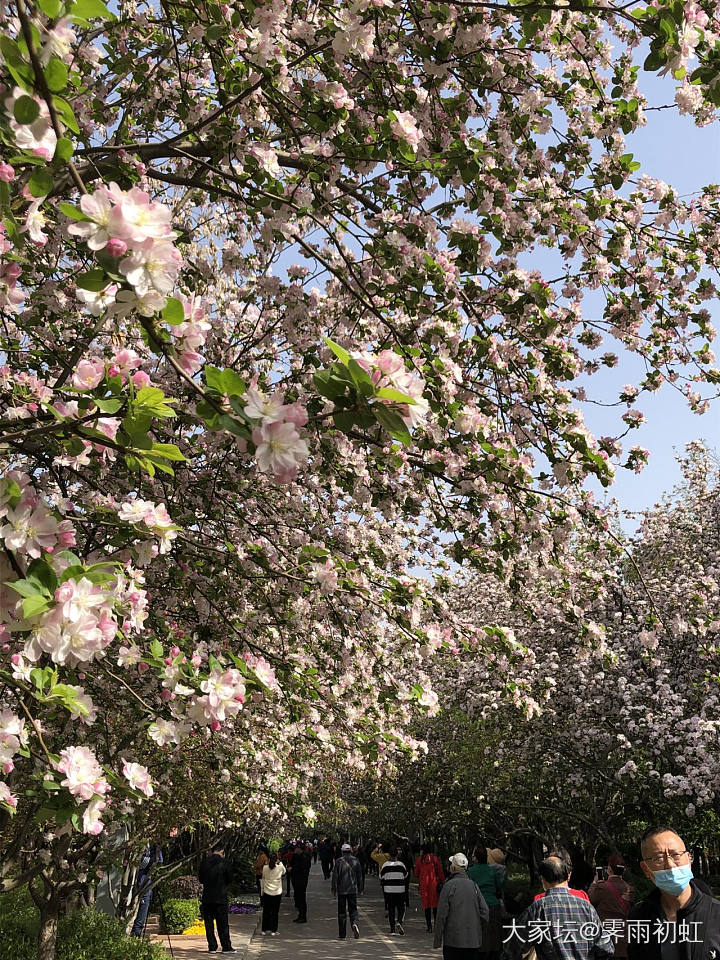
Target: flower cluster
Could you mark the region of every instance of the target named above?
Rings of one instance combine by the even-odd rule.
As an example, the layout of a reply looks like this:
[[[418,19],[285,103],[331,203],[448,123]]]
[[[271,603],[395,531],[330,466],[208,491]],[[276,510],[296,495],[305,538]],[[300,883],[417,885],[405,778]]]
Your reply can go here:
[[[255,455],[258,467],[262,472],[272,473],[279,482],[288,483],[296,477],[299,469],[307,460],[309,452],[306,442],[297,431],[307,423],[307,412],[300,403],[285,404],[278,394],[267,395],[254,386],[246,391],[245,414],[251,420],[260,422],[252,431],[252,439],[255,445]]]
[[[142,316],[151,316],[164,308],[167,296],[174,287],[183,259],[173,242],[179,236],[171,227],[169,207],[151,200],[150,195],[136,187],[124,192],[115,182],[99,188],[92,194],[83,195],[80,201],[80,208],[86,220],[70,223],[68,233],[84,240],[92,251],[104,250],[112,257],[118,259],[118,270],[126,279],[132,290],[113,289],[114,301],[110,312],[124,314],[135,308]],[[108,294],[112,285],[108,285],[101,293]]]
[[[402,358],[392,350],[383,350],[375,356],[367,353],[354,352],[352,356],[365,371],[369,373],[377,391],[387,387],[412,399],[413,403],[399,403],[396,399],[379,397],[378,401],[397,408],[408,427],[413,428],[423,423],[429,410],[429,404],[424,398],[425,382],[418,374],[410,372]]]

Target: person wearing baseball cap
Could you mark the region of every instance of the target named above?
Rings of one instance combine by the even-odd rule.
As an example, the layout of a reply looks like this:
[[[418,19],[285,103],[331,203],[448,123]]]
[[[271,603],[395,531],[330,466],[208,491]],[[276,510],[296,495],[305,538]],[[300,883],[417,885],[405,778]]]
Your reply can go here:
[[[450,876],[440,892],[433,945],[435,949],[443,948],[443,960],[479,960],[484,933],[487,927],[489,916],[488,906],[479,889],[467,873],[468,859],[464,853],[460,852],[450,857]]]
[[[364,885],[364,872],[353,852],[352,846],[348,842],[341,845],[341,855],[335,862],[331,877],[331,892],[338,902],[338,939],[346,940],[347,914],[349,913],[352,932],[355,939],[360,937],[358,918],[357,897],[363,893]]]

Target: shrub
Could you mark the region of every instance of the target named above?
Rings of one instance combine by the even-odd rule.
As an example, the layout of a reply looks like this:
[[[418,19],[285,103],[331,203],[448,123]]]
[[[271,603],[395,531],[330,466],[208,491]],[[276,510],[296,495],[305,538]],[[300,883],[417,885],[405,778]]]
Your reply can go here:
[[[233,859],[233,878],[232,882],[229,886],[229,891],[233,896],[243,892],[256,892],[256,887],[254,867],[254,858],[247,854],[236,854]]]
[[[26,887],[22,888],[0,896],[0,960],[34,960],[37,953],[37,943],[39,928],[39,915]]]
[[[91,909],[75,910],[59,920],[56,960],[147,960],[167,960],[167,955],[162,948],[147,941],[128,936],[122,923],[98,911]],[[37,953],[37,943],[39,928],[39,915],[26,888],[0,896],[0,960],[35,960]]]
[[[175,934],[181,933],[196,922],[200,913],[200,905],[197,899],[170,898],[162,902],[162,911],[161,915],[164,919],[165,928],[168,933]]]
[[[171,878],[162,884],[161,891],[163,899],[200,899],[202,891],[202,885],[198,879],[192,875],[186,875]]]
[[[60,920],[58,935],[57,960],[135,960],[167,960],[167,955],[163,948],[158,945],[142,939],[128,936],[122,923],[94,909],[84,909],[71,913]]]

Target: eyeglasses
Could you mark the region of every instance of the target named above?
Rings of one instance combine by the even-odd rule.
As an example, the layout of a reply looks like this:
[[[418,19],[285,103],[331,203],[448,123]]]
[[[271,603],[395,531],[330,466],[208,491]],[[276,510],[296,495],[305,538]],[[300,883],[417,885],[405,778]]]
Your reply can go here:
[[[656,854],[651,857],[644,858],[644,862],[653,868],[659,868],[663,867],[666,861],[671,861],[674,865],[679,865],[684,862],[685,857],[691,858],[690,852],[686,850],[681,851],[668,851]]]

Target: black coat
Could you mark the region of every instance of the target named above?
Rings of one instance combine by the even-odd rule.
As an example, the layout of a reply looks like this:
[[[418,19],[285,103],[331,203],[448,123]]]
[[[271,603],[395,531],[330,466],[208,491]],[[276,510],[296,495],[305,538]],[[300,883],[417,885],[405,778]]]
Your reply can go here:
[[[202,902],[220,904],[227,902],[227,894],[226,885],[232,881],[233,875],[233,865],[222,856],[218,854],[212,854],[204,858],[200,866],[198,877],[203,886]]]
[[[312,863],[311,857],[305,850],[296,850],[290,861],[290,868],[292,872],[293,883],[298,879],[306,882],[309,875]]]
[[[720,903],[699,889],[695,882],[691,880],[692,896],[686,906],[677,912],[677,922],[678,926],[684,921],[688,924],[698,924],[698,927],[690,927],[690,935],[697,934],[694,938],[697,942],[688,942],[678,943],[683,960],[718,960],[720,956]],[[664,923],[666,919],[661,904],[661,892],[656,888],[648,897],[634,906],[629,913],[628,942],[628,960],[662,960],[662,945],[653,934],[653,927],[656,921]],[[650,924],[650,943],[637,943],[638,937],[633,935],[632,921]]]

